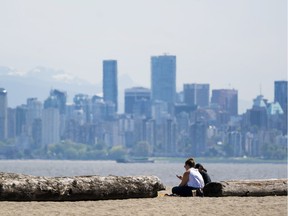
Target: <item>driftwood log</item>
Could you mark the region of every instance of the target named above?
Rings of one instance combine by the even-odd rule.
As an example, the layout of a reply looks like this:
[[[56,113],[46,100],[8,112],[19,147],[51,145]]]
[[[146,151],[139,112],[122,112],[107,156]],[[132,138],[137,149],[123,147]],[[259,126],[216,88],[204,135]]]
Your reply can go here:
[[[203,188],[204,196],[209,197],[213,197],[236,196],[257,196],[255,197],[264,196],[278,196],[287,195],[287,179],[271,179],[267,180],[244,180],[230,181],[212,182],[208,184]]]
[[[149,198],[156,197],[159,190],[165,190],[165,188],[158,177],[154,176],[125,176],[127,177],[113,176],[102,177],[100,176],[87,176],[65,177],[43,177],[19,174],[0,172],[0,200],[3,201],[69,201],[92,200],[122,199],[135,198]]]

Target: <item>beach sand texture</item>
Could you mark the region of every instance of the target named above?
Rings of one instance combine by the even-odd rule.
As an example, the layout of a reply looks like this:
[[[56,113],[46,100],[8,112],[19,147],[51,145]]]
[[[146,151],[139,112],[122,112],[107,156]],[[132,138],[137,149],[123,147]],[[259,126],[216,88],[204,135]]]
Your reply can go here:
[[[5,202],[7,201],[0,202],[0,216],[10,216],[15,215],[28,216],[32,215],[43,216],[66,215],[72,216],[95,215],[99,216],[110,215],[119,215],[134,216],[138,215],[143,216],[153,215],[162,216],[180,215],[184,216],[188,215],[203,216],[211,215],[232,216],[251,216],[255,215],[268,216],[287,216],[287,196],[246,197],[222,197],[218,198],[202,197],[165,197],[164,193],[171,193],[171,189],[164,191],[160,191],[158,197],[154,198],[136,199],[112,200],[90,201],[66,202]]]

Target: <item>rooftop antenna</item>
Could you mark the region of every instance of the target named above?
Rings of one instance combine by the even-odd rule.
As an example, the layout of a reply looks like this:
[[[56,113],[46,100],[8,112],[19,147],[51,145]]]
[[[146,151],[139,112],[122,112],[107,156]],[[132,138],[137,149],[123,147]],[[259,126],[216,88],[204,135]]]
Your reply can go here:
[[[262,84],[260,82],[260,95],[262,95]]]

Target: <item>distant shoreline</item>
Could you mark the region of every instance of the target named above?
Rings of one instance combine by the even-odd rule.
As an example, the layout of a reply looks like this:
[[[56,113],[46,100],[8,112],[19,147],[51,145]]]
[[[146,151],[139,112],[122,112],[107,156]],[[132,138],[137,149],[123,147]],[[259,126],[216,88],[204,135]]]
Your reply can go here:
[[[283,164],[287,163],[287,160],[268,160],[256,158],[206,158],[198,157],[200,158],[195,157],[196,162],[205,163],[236,163],[234,164],[243,163],[263,163],[261,164],[270,163]],[[184,162],[186,158],[174,157],[176,158],[170,157],[155,157],[154,160],[160,162],[158,161],[177,162]]]
[[[234,164],[256,163],[265,164],[265,163],[274,164],[272,163],[279,164],[287,164],[288,160],[268,160],[257,158],[214,158],[194,157],[195,161],[201,163],[236,163]],[[82,160],[74,159],[50,159],[36,158],[14,159],[4,158],[0,158],[0,161],[52,161],[111,161],[111,162],[115,161],[116,164],[116,160],[110,159],[105,160],[101,159],[97,160],[86,160],[80,159]],[[164,162],[172,163],[177,162],[181,163],[185,161],[186,157],[146,157],[149,159],[155,161],[155,163]]]

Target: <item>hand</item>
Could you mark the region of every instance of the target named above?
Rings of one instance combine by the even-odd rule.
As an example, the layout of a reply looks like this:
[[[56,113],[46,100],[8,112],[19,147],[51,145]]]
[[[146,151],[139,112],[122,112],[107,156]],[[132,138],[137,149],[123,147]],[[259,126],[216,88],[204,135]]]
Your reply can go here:
[[[175,176],[180,179],[181,181],[183,177],[178,175]]]

